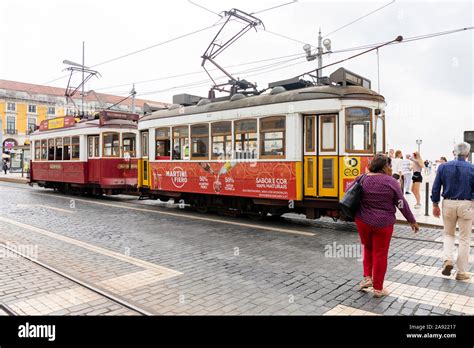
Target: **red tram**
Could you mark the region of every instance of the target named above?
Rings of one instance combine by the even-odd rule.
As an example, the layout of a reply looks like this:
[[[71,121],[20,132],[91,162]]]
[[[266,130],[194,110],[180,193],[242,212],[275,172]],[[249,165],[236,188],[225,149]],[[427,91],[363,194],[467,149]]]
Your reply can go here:
[[[98,119],[80,119],[68,116],[45,120],[41,122],[39,129],[30,136],[33,157],[30,168],[30,184],[34,183],[46,188],[53,188],[63,192],[77,192],[95,195],[108,194],[117,194],[137,187],[138,166],[136,157],[137,149],[137,126],[139,115],[135,114],[107,110],[100,112]]]

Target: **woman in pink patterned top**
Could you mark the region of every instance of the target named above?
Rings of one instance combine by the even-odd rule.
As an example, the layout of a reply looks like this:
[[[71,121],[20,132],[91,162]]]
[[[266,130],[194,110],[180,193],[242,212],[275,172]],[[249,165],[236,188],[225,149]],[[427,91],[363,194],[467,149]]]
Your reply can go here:
[[[373,287],[375,297],[381,297],[389,294],[382,286],[387,268],[388,253],[391,238],[396,220],[395,214],[397,207],[408,221],[415,233],[420,229],[413,215],[397,181],[392,177],[391,160],[388,156],[381,154],[376,154],[369,165],[369,172],[361,180],[362,189],[360,207],[355,217],[355,222],[357,226],[364,252],[363,261],[364,279],[361,283],[361,289]]]

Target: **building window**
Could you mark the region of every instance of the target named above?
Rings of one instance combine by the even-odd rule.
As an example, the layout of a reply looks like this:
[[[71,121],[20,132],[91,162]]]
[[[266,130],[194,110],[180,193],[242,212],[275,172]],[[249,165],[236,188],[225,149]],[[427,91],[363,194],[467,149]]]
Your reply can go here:
[[[7,134],[16,134],[16,120],[14,116],[7,116],[7,126],[6,130]]]
[[[235,141],[235,151],[236,159],[257,159],[257,120],[242,120],[240,121],[236,121],[234,125]]]
[[[34,132],[36,127],[36,118],[33,118],[29,117],[28,119],[27,130],[27,134],[30,134]]]
[[[35,105],[28,105],[28,113],[31,113],[36,114],[37,110],[37,106]]]
[[[230,121],[226,122],[218,122],[211,124],[212,146],[212,159],[227,159],[231,157],[232,149],[232,125]]]
[[[54,115],[56,114],[55,107],[48,107],[48,109],[47,114],[50,115]]]
[[[47,160],[48,149],[47,144],[47,140],[41,140],[41,160]]]
[[[35,160],[40,160],[41,158],[41,141],[38,140],[34,142],[35,155],[34,156]]]
[[[336,151],[336,115],[325,115],[320,117],[320,123],[321,145],[321,151]]]
[[[80,140],[78,136],[74,136],[71,140],[71,159],[74,160],[79,160],[80,156]]]
[[[7,111],[14,111],[12,112],[16,111],[16,104],[14,103],[8,102],[7,105]]]
[[[156,149],[155,147],[155,159],[164,160],[170,160],[170,128],[159,128],[155,130]],[[144,133],[145,134],[148,138],[148,133]],[[148,144],[148,140],[146,140],[146,144]]]
[[[173,159],[178,160],[189,159],[189,130],[188,126],[181,126],[179,127],[173,127]]]
[[[103,156],[106,157],[119,157],[120,155],[120,142],[119,133],[111,132],[113,133],[104,133],[103,136]]]
[[[123,153],[123,157],[127,157],[128,155],[131,157],[135,157],[136,151],[136,135],[133,133],[123,133],[122,135]]]
[[[191,158],[196,160],[201,159],[209,159],[209,124],[204,124],[191,125]]]
[[[346,108],[346,152],[354,152],[371,153],[372,151],[371,136],[372,130],[371,113],[371,109],[355,107]]]
[[[63,159],[66,160],[70,160],[71,158],[71,138],[69,137],[64,137],[63,140]]]
[[[48,139],[48,159],[49,161],[53,161],[55,157],[54,154],[55,147],[54,144],[54,139]]]
[[[261,153],[262,158],[285,158],[285,139],[286,121],[284,116],[279,116],[277,117],[270,117],[264,118],[260,120]]]
[[[62,160],[63,148],[63,139],[61,138],[56,138],[55,141],[55,160]]]

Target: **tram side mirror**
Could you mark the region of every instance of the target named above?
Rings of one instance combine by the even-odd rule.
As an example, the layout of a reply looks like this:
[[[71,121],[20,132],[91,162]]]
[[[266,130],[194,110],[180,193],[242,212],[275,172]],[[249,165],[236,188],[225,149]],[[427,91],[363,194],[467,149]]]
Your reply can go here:
[[[381,109],[375,109],[375,115],[380,115],[381,113]]]

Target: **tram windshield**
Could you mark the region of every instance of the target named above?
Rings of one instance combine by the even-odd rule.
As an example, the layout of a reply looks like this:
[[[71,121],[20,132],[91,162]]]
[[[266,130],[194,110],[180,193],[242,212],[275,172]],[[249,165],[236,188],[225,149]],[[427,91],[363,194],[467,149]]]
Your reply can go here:
[[[372,147],[371,136],[372,124],[371,117],[372,113],[371,109],[355,107],[346,108],[346,152],[351,152],[372,153]]]

